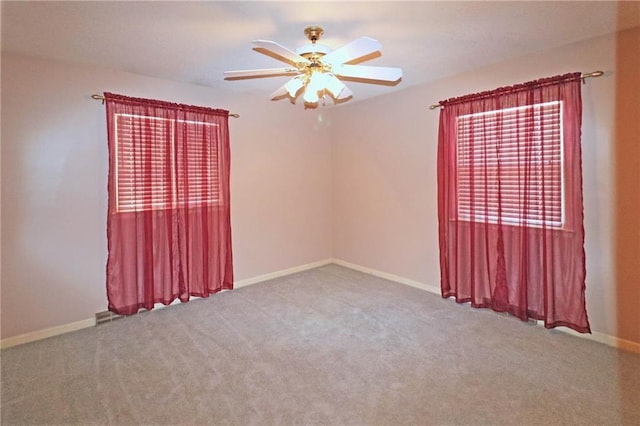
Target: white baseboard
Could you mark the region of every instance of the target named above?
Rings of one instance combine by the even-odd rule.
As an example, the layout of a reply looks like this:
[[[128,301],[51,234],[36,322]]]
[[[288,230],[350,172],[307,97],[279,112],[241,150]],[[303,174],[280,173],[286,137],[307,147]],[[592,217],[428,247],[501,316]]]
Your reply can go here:
[[[605,344],[616,348],[640,354],[640,343],[627,340],[616,337],[603,333],[592,331],[592,334],[583,333],[579,333],[571,329],[564,327],[558,327],[556,330],[579,337]],[[422,283],[362,266],[334,258],[331,262],[339,265],[362,272],[367,273],[396,282],[420,289],[425,290],[441,296],[440,287]],[[537,325],[543,326],[541,321],[537,321]]]
[[[286,269],[234,282],[234,288],[239,288],[300,272],[333,263],[338,265],[393,281],[399,283],[440,295],[440,287],[423,283],[348,262],[338,259],[326,259],[323,260]],[[0,340],[0,349],[7,348],[86,328],[95,326],[95,318],[92,318],[19,335]],[[579,337],[591,340],[624,350],[640,354],[640,343],[619,338],[595,331],[590,334],[579,333],[565,327],[559,327],[557,330]]]
[[[298,266],[262,275],[251,278],[238,281],[234,282],[234,288],[239,288],[254,284],[265,281],[289,275],[329,264],[334,262],[332,258],[323,260]]]
[[[558,327],[557,330],[572,335],[601,343],[620,349],[640,354],[640,343],[623,339],[603,333],[592,331],[592,334],[583,333],[579,333],[571,329],[564,327]]]
[[[0,349],[3,349],[39,340],[90,327],[95,326],[95,318],[75,322],[52,327],[15,336],[0,340]]]
[[[63,334],[81,329],[95,326],[95,318],[75,322],[52,327],[7,338],[0,340],[0,349],[7,348]],[[332,259],[327,259],[282,270],[248,279],[234,282],[234,288],[238,288],[284,276],[325,265],[332,263]],[[153,309],[159,309],[167,307],[160,303]],[[181,302],[176,299],[172,304]]]
[[[332,263],[362,272],[366,273],[406,285],[440,295],[440,287],[419,282],[395,275],[372,269],[338,259],[332,259]]]

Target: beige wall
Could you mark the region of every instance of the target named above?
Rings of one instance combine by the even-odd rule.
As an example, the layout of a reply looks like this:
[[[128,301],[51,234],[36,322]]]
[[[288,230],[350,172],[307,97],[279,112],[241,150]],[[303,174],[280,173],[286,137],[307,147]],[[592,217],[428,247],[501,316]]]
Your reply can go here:
[[[334,257],[355,264],[433,286],[439,286],[437,219],[436,152],[439,113],[428,109],[429,105],[444,99],[567,72],[604,70],[605,77],[587,80],[583,88],[583,161],[587,275],[587,308],[593,331],[640,343],[638,259],[638,172],[640,165],[638,158],[638,59],[640,51],[636,30],[620,37],[608,36],[521,58],[441,80],[389,96],[380,97],[364,104],[347,105],[333,112],[332,121],[335,139],[333,150]],[[616,228],[616,172],[615,149],[624,139],[624,148],[618,147],[617,162],[624,165],[623,183],[617,186],[629,204],[624,217],[631,235],[618,238],[618,244],[630,250],[614,259],[614,237]],[[636,105],[625,120],[616,115],[616,96],[622,96]],[[616,263],[623,263],[626,276],[616,273]],[[626,58],[624,75],[618,72],[621,58]],[[625,130],[632,120],[635,131]]]
[[[572,71],[604,70],[606,75],[583,85],[583,161],[587,272],[587,308],[593,331],[640,344],[638,256],[638,155],[638,28],[615,36],[607,36],[513,60],[366,101],[318,111],[307,111],[284,102],[269,103],[263,93],[234,96],[205,88],[101,69],[2,55],[2,338],[86,319],[105,309],[104,270],[106,255],[105,227],[107,158],[103,106],[88,96],[104,91],[231,109],[243,116],[230,120],[232,147],[232,223],[236,280],[242,280],[332,257],[429,286],[439,286],[436,179],[437,111],[430,111],[427,106],[442,99]],[[358,83],[349,83],[357,95]]]
[[[105,91],[192,104],[224,108],[242,114],[239,119],[230,118],[232,165],[231,175],[234,266],[237,281],[325,259],[331,258],[331,157],[326,128],[317,119],[317,113],[310,114],[287,103],[269,104],[263,93],[236,97],[222,95],[207,87],[183,84],[113,71],[32,59],[2,53],[2,264],[1,337],[5,338],[88,319],[107,307],[105,290],[107,154],[104,105],[89,98],[91,94]]]

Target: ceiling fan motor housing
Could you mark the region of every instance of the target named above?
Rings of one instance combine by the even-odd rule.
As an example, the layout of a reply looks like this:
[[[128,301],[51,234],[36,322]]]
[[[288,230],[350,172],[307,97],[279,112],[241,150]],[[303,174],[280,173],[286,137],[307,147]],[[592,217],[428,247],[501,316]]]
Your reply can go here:
[[[316,55],[323,56],[332,50],[327,46],[319,44],[307,44],[300,47],[296,48],[295,53],[301,56],[306,57],[305,55],[310,55],[314,54]]]
[[[298,47],[294,52],[298,54],[314,62],[315,62],[322,56],[332,51],[328,46],[316,44],[320,37],[324,32],[323,28],[319,26],[310,26],[305,28],[304,32],[311,43]]]
[[[320,37],[324,32],[323,28],[318,26],[310,26],[305,28],[304,32],[307,37],[311,42],[310,44],[307,44],[297,48],[294,52],[302,56],[313,61],[312,57],[318,58],[327,54],[332,51],[327,45],[316,44]]]

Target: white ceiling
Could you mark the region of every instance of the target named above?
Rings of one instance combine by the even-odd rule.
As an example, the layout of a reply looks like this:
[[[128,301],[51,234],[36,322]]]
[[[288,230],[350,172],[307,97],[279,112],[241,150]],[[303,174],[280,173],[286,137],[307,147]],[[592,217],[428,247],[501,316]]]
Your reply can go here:
[[[95,2],[87,1],[65,2],[2,1],[2,50],[39,57],[89,64],[228,90],[254,92],[267,97],[288,78],[280,77],[233,81],[223,80],[223,71],[279,67],[285,64],[252,50],[251,41],[255,39],[271,40],[293,49],[308,42],[302,30],[309,25],[320,25],[326,31],[320,42],[335,49],[361,36],[373,37],[382,43],[382,55],[364,64],[369,65],[401,67],[405,72],[401,83],[394,87],[348,82],[357,101],[512,58],[640,25],[640,2],[628,2],[623,5],[609,1],[568,2],[517,1],[513,2],[427,2],[331,1],[315,2],[292,1],[278,2],[259,1],[201,2]]]

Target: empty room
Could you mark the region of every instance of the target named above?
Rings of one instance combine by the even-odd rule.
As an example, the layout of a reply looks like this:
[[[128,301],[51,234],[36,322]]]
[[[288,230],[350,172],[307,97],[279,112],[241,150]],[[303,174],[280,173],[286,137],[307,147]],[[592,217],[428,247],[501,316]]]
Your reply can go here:
[[[408,1],[131,1],[1,1],[1,157],[0,408],[2,425],[51,424],[415,425],[420,424],[640,424],[640,1]]]

